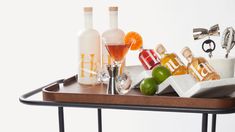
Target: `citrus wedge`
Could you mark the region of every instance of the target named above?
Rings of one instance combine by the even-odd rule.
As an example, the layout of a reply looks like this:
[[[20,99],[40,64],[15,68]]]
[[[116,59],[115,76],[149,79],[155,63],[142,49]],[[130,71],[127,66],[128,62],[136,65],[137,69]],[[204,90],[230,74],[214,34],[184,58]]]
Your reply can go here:
[[[130,50],[137,50],[141,48],[143,44],[143,41],[141,35],[139,33],[132,31],[130,32],[128,32],[125,37],[124,39],[125,43],[126,44],[131,45]]]

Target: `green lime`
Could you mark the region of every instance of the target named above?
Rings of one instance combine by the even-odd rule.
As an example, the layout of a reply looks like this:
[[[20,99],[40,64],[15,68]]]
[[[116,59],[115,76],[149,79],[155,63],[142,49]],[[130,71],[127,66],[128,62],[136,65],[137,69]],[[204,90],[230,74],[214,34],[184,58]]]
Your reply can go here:
[[[155,67],[152,71],[152,77],[157,81],[155,82],[159,85],[160,84],[170,76],[171,76],[171,74],[170,69],[169,71],[166,67],[162,66],[159,66]]]
[[[154,95],[156,92],[158,88],[158,86],[156,82],[153,78],[147,78],[143,80],[140,85],[140,90],[142,94],[147,95]]]

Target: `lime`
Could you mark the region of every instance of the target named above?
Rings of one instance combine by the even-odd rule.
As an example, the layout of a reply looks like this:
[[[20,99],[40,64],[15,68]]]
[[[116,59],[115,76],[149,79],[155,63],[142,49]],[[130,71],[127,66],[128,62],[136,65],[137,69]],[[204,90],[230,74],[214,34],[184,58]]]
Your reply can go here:
[[[158,87],[156,81],[152,78],[147,78],[143,80],[140,85],[140,90],[142,94],[147,95],[154,95],[156,92]]]
[[[155,67],[152,71],[152,77],[157,81],[155,82],[159,85],[160,84],[170,76],[171,76],[171,74],[170,69],[169,71],[166,67],[162,66],[159,66]]]

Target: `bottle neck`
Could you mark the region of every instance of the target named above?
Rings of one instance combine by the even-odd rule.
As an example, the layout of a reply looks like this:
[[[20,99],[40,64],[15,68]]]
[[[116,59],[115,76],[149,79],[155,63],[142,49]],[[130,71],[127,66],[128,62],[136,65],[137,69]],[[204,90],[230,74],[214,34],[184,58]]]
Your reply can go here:
[[[163,53],[159,53],[160,57],[160,58],[164,58],[166,56],[166,52],[161,52]]]
[[[139,52],[140,54],[143,50],[143,46],[141,46],[140,50],[139,48]]]
[[[85,29],[92,29],[93,27],[93,21],[92,12],[85,12],[84,15],[84,23]]]
[[[109,16],[110,20],[110,27],[111,29],[115,29],[118,28],[118,11],[111,11],[109,12],[110,18]]]
[[[194,57],[192,56],[194,55],[191,55],[186,58],[189,63],[191,63]]]

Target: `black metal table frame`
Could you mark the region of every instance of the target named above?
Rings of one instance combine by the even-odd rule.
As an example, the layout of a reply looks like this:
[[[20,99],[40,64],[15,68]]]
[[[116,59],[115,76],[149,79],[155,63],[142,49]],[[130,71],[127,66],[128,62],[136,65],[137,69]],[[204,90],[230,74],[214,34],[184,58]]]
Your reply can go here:
[[[170,107],[152,107],[128,105],[122,105],[102,104],[85,104],[71,103],[57,102],[47,101],[29,100],[28,98],[42,91],[43,88],[56,83],[63,83],[63,79],[62,79],[40,88],[34,90],[23,95],[19,98],[20,102],[30,105],[52,106],[57,106],[58,108],[59,128],[59,132],[64,132],[64,107],[76,107],[93,108],[97,108],[98,122],[98,132],[102,132],[102,109],[117,109],[132,110],[151,111],[156,111],[175,112],[194,113],[202,113],[202,132],[207,132],[208,126],[208,114],[212,114],[212,132],[216,132],[216,120],[217,114],[224,114],[235,113],[235,108],[227,109],[206,109],[190,108]]]

